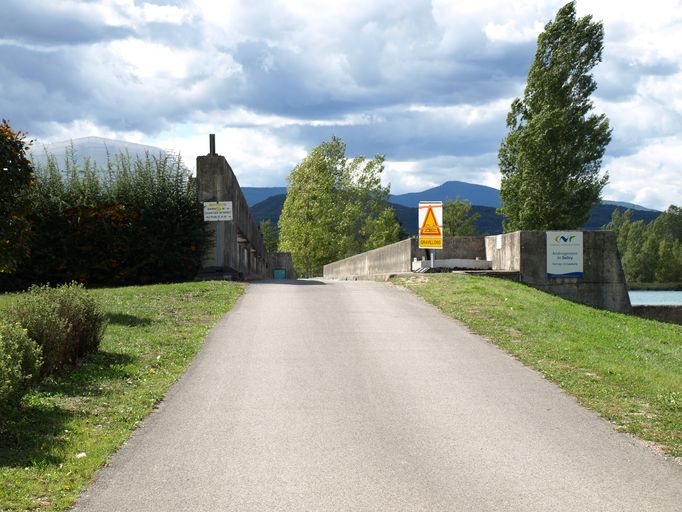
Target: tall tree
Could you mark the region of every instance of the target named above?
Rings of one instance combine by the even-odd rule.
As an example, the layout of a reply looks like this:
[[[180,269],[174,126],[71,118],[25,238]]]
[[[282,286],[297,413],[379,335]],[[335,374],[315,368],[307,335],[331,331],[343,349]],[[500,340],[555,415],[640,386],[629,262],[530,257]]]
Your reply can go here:
[[[443,206],[443,223],[446,236],[470,236],[478,234],[475,223],[479,216],[478,212],[469,216],[472,206],[470,202],[458,198],[454,201],[447,199]]]
[[[271,252],[276,252],[278,247],[279,237],[276,226],[268,219],[260,220],[259,227],[263,240],[266,251]]]
[[[383,170],[383,156],[378,155],[369,161],[362,157],[348,159],[345,155],[346,145],[338,138],[333,137],[312,150],[308,156],[292,170],[288,178],[288,192],[279,221],[280,250],[292,252],[293,260],[299,274],[309,277],[321,274],[324,264],[398,240],[400,227],[387,201],[390,189],[381,185],[380,175]]]
[[[33,181],[33,169],[31,163],[26,154],[30,146],[30,141],[26,141],[26,135],[20,131],[15,132],[10,126],[8,121],[3,119],[0,125],[0,273],[11,272],[15,269],[20,260],[27,254],[29,246],[29,225],[27,218],[30,208],[29,191]]]
[[[506,120],[509,132],[502,142],[499,152],[499,163],[502,176],[501,190],[502,206],[500,211],[506,218],[504,229],[510,231],[525,229],[570,229],[579,227],[588,219],[591,208],[600,198],[602,190],[608,180],[608,174],[600,175],[601,161],[606,147],[612,138],[608,120],[604,114],[594,114],[591,96],[597,86],[590,72],[602,59],[604,31],[601,22],[593,22],[591,15],[576,19],[575,2],[570,2],[559,10],[554,20],[548,23],[538,38],[536,54],[528,78],[523,98],[514,100]]]

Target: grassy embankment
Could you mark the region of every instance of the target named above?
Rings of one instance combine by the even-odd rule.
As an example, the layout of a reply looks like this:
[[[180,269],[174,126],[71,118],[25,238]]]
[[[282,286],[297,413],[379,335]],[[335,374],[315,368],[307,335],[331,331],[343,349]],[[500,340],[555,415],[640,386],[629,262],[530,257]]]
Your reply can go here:
[[[628,432],[659,445],[669,456],[682,457],[682,326],[657,322],[582,306],[519,284],[495,278],[448,274],[398,278],[393,282],[410,289],[452,317],[466,324],[473,332],[485,336],[528,366],[538,370],[584,404],[614,423],[619,430]]]
[[[80,367],[45,382],[25,397],[20,415],[9,422],[0,422],[0,510],[62,510],[71,506],[94,474],[129,436],[171,386],[184,372],[193,359],[209,329],[221,315],[230,310],[243,291],[243,285],[223,282],[203,282],[92,290],[93,294],[101,301],[108,315],[109,324],[98,353],[86,359]],[[0,296],[0,309],[12,300],[12,295]]]

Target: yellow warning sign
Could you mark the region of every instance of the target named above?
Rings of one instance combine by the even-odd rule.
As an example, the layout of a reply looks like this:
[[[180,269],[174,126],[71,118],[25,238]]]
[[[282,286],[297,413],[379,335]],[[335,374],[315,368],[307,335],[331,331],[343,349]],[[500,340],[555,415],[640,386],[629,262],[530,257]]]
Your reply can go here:
[[[420,236],[441,236],[441,230],[438,224],[432,207],[429,207],[425,217],[425,219],[420,229]]]
[[[442,249],[443,246],[442,241],[443,241],[442,237],[434,237],[428,238],[420,237],[419,242],[419,248],[438,249]]]
[[[442,202],[438,201],[425,201],[419,203],[419,247],[426,249],[442,249],[443,245],[442,213],[443,209]]]

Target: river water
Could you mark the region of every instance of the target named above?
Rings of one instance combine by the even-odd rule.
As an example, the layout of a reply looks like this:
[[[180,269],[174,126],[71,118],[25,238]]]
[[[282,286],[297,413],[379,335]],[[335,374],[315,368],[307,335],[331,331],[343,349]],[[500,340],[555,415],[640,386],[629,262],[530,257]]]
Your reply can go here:
[[[632,305],[682,305],[682,291],[630,291],[629,294]]]

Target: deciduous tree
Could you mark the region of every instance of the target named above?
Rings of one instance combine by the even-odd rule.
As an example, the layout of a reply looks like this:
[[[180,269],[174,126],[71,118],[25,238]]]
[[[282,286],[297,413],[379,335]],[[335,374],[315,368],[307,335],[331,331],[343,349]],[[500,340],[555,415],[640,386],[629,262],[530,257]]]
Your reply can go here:
[[[263,219],[259,224],[259,228],[262,236],[266,251],[271,252],[276,252],[278,247],[279,237],[277,229],[269,219]]]
[[[398,240],[400,228],[393,211],[388,205],[389,188],[381,185],[380,175],[383,170],[384,157],[379,155],[370,160],[360,157],[349,159],[345,156],[346,145],[338,138],[333,137],[312,150],[308,156],[292,170],[288,178],[288,194],[279,220],[280,250],[291,252],[295,266],[300,274],[307,277],[320,275],[324,264]]]
[[[29,192],[33,178],[33,169],[27,154],[31,142],[26,140],[26,134],[12,130],[8,121],[3,119],[0,125],[0,273],[12,272],[20,261],[28,252],[30,231],[27,217],[30,207]]]
[[[454,201],[448,199],[444,202],[443,209],[443,223],[446,236],[470,236],[478,234],[475,223],[479,216],[478,213],[469,215],[472,207],[471,202],[458,199]]]

